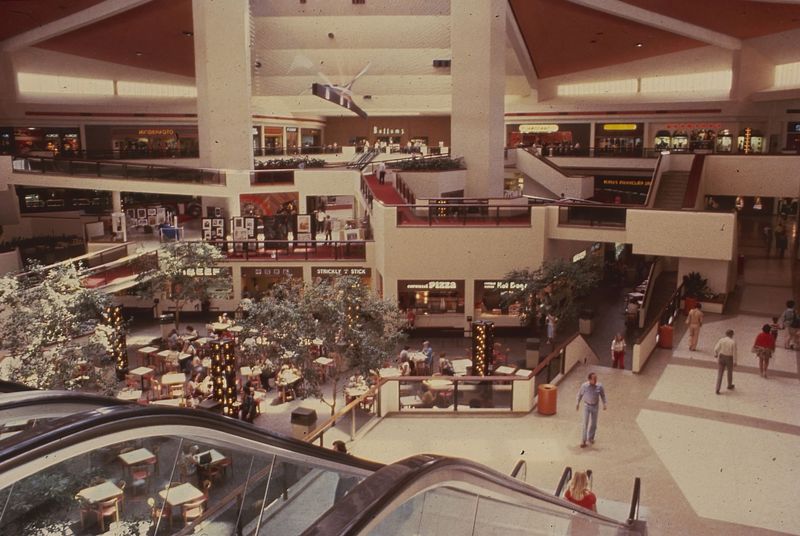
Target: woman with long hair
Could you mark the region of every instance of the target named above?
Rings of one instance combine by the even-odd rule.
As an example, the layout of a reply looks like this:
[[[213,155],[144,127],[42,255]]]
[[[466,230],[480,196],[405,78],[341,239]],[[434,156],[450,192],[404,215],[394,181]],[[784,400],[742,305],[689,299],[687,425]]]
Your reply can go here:
[[[758,334],[755,340],[752,351],[755,353],[759,361],[759,367],[761,376],[767,379],[767,370],[769,363],[769,361],[773,354],[775,349],[775,340],[771,333],[771,324],[764,324],[761,333]]]
[[[565,494],[565,498],[569,501],[585,508],[596,512],[596,497],[589,487],[589,478],[586,472],[579,471],[574,474],[569,486]]]

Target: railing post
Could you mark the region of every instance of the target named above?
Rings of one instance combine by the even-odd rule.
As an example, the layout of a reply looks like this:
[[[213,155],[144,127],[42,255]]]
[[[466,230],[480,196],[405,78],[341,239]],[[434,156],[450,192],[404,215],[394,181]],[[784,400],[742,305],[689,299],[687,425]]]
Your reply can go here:
[[[356,431],[356,410],[355,412],[356,407],[353,407],[351,411],[351,432],[350,437],[351,441],[355,439]]]

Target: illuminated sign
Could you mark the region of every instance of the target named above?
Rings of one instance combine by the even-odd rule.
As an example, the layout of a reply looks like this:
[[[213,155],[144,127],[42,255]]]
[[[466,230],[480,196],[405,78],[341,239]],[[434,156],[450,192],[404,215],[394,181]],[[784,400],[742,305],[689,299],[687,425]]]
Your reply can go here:
[[[526,124],[524,125],[520,125],[518,131],[523,134],[534,133],[553,133],[559,131],[559,126],[555,124]]]
[[[332,267],[330,268],[320,267],[318,268],[312,268],[312,277],[352,276],[364,276],[369,277],[371,274],[371,269],[363,267]]]
[[[601,183],[605,186],[648,186],[652,183],[651,179],[618,179],[604,178]]]
[[[373,126],[373,134],[382,135],[403,135],[405,132],[403,128],[380,128],[377,126]]]
[[[175,135],[174,129],[138,129],[138,135]]]
[[[587,254],[586,250],[584,250],[574,255],[572,259],[572,262],[577,262],[586,258]]]
[[[603,130],[610,131],[633,131],[637,130],[638,126],[637,124],[603,124]]]
[[[483,281],[483,286],[482,284],[484,290],[503,290],[507,291],[512,290],[521,290],[525,288],[525,283],[518,282],[504,281]]]

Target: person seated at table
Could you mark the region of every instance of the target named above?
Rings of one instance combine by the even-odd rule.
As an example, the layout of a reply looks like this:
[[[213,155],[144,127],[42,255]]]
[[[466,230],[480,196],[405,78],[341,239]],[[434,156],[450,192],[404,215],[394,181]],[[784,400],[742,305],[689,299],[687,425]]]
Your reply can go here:
[[[185,336],[190,339],[195,339],[199,337],[198,333],[193,326],[189,325],[186,329],[186,334]]]
[[[272,389],[269,382],[270,379],[275,379],[275,369],[271,361],[267,360],[267,361],[261,368],[261,374],[260,372],[259,377],[262,387],[269,393]]]
[[[439,370],[442,375],[449,376],[454,376],[455,374],[453,365],[451,361],[445,357],[445,353],[443,351],[440,355]]]
[[[433,350],[430,342],[426,340],[423,343],[421,351],[425,356],[424,363],[428,374],[432,372],[433,358]]]
[[[398,362],[402,362],[404,357],[405,357],[407,361],[410,357],[409,354],[410,346],[408,345],[404,345],[398,356]]]
[[[179,368],[187,374],[191,374],[193,365],[193,361],[195,357],[198,357],[196,349],[193,344],[188,340],[183,346],[181,350],[182,353],[185,354],[179,361]]]
[[[180,341],[177,329],[172,329],[168,336],[167,341],[168,348],[171,350],[178,350],[182,344]]]
[[[200,374],[202,380],[205,377],[206,373],[205,367],[203,367],[202,362],[199,356],[195,355],[188,364],[186,372],[190,377],[195,375]]]
[[[437,396],[429,389],[424,391],[420,397],[421,402],[421,406],[425,408],[433,408],[435,404]]]
[[[243,387],[242,394],[242,401],[240,409],[240,419],[251,424],[257,415],[257,405],[253,394],[252,383],[248,380]]]
[[[187,391],[190,397],[199,399],[204,398],[205,394],[203,391],[203,377],[202,373],[195,373],[187,383]]]
[[[411,376],[411,364],[410,360],[408,356],[405,356],[401,358],[399,369],[401,376]]]

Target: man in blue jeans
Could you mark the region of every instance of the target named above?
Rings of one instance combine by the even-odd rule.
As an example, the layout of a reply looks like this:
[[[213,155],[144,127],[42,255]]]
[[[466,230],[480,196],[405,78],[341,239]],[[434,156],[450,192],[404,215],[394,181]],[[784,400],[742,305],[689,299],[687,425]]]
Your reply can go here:
[[[607,404],[605,392],[602,384],[598,384],[596,374],[592,372],[588,377],[588,381],[583,383],[580,388],[577,397],[576,412],[580,407],[581,400],[584,400],[584,407],[581,448],[585,448],[588,443],[594,444],[598,415],[598,406],[601,399],[603,403],[603,410],[607,409]]]

